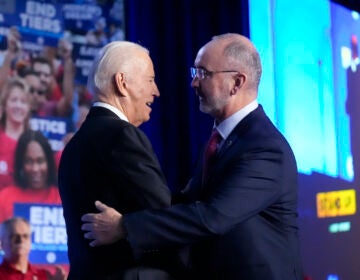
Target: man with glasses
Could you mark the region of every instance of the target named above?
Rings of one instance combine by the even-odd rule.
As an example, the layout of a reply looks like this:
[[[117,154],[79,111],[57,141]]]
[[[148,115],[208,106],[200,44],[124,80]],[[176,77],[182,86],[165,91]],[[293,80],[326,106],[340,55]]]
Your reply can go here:
[[[74,85],[75,69],[72,57],[72,49],[64,49],[61,53],[63,68],[63,75],[61,85],[59,85],[55,75],[53,67],[49,59],[43,56],[39,56],[32,59],[31,64],[32,69],[38,76],[40,80],[40,91],[45,97],[46,101],[42,107],[37,112],[38,116],[68,117],[70,117],[73,112]]]
[[[300,261],[297,218],[297,170],[295,158],[289,144],[268,118],[262,108],[257,102],[258,88],[262,70],[259,54],[252,43],[245,37],[238,34],[226,34],[215,37],[200,49],[195,60],[195,65],[191,70],[192,81],[191,85],[199,99],[201,111],[214,117],[214,128],[217,140],[210,164],[201,165],[184,191],[184,203],[175,205],[166,209],[141,211],[122,215],[99,201],[95,203],[100,213],[83,215],[85,238],[91,239],[90,246],[108,244],[126,237],[135,251],[177,247],[190,245],[192,279],[240,279],[253,280],[257,279],[280,280],[303,279]]]
[[[46,91],[42,85],[41,80],[39,73],[30,67],[26,67],[17,73],[19,76],[25,79],[25,80],[29,86],[29,91],[31,95],[31,109],[33,117],[41,117],[58,116],[58,108],[63,107],[66,102],[67,97],[63,97],[64,100],[60,101],[52,100],[48,100],[46,96]],[[65,110],[70,110],[69,108]]]
[[[44,280],[66,280],[66,272],[62,267],[58,266],[55,267],[55,274],[52,274],[48,271],[37,267],[30,263],[29,258],[31,247],[31,227],[29,222],[25,218],[19,217],[13,217],[4,221],[0,226],[0,243],[2,247],[4,255],[3,256],[3,261],[0,265],[0,279],[7,280],[25,279]]]
[[[32,68],[28,67],[23,67],[25,68],[18,70],[18,75],[26,81],[29,87],[29,91],[31,95],[31,107],[32,115],[37,116],[35,115],[39,115],[39,112],[46,102],[45,92],[42,90],[41,85],[40,79],[38,75]]]

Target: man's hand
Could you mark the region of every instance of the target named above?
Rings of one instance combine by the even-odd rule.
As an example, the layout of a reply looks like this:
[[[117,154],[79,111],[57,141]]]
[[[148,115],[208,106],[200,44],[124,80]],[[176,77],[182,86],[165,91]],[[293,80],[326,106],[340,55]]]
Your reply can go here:
[[[72,43],[69,41],[65,39],[60,39],[58,42],[58,46],[57,51],[60,56],[64,59],[67,60],[65,59],[71,58],[73,47]]]
[[[21,36],[16,26],[13,26],[9,28],[9,31],[7,37],[7,49],[12,53],[17,53],[21,50],[21,46],[20,39],[21,41]]]
[[[83,215],[81,219],[84,223],[81,228],[82,230],[87,232],[83,235],[87,239],[94,239],[90,242],[90,246],[94,247],[96,246],[110,244],[115,242],[126,237],[126,231],[122,224],[122,215],[113,208],[107,206],[99,201],[96,201],[95,204],[96,208],[101,212],[99,213],[90,213]]]

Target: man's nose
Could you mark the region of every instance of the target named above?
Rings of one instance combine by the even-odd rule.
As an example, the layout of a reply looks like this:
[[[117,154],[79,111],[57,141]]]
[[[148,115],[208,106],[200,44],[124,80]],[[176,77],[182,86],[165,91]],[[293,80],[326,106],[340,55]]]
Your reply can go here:
[[[192,80],[190,85],[193,89],[194,88],[198,87],[199,83],[199,79],[195,76]]]

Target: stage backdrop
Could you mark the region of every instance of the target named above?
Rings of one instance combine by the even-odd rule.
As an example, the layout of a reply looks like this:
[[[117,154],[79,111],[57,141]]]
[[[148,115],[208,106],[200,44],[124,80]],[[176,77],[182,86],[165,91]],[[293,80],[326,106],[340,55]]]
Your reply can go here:
[[[250,0],[250,36],[260,52],[264,69],[260,90],[259,99],[272,120],[287,138],[294,151],[297,160],[299,173],[299,206],[301,247],[305,274],[313,280],[345,280],[360,279],[360,269],[356,263],[360,256],[359,251],[353,249],[360,245],[359,234],[358,192],[359,188],[360,162],[360,98],[359,89],[360,83],[358,38],[360,38],[360,22],[359,13],[327,0],[310,1],[306,0],[295,4],[286,0]]]

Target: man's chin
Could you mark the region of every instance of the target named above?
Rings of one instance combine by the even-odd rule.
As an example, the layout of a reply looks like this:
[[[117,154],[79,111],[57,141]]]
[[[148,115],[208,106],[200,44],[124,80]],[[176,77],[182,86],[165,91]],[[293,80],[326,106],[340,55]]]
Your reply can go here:
[[[143,120],[137,122],[133,122],[132,124],[137,127],[141,126],[142,124],[150,120],[150,116],[148,116],[148,117],[143,119]]]
[[[149,121],[150,119],[150,112],[148,116],[147,114],[147,117],[144,118],[143,123]]]
[[[199,109],[202,113],[209,114],[210,110],[207,106],[200,103]]]

